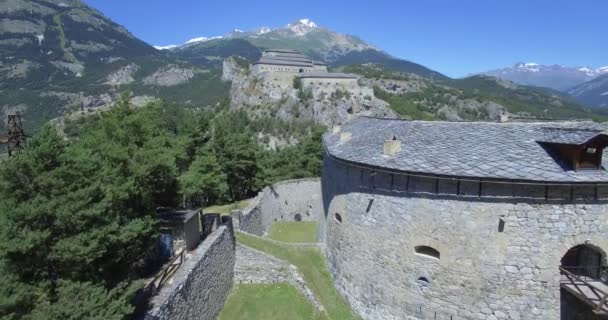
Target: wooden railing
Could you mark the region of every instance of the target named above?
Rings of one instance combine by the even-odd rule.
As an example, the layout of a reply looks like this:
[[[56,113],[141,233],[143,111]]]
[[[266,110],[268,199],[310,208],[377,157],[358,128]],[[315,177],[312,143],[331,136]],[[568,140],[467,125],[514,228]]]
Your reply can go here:
[[[144,289],[145,294],[148,296],[152,296],[158,293],[158,292],[162,287],[179,268],[183,263],[185,259],[185,249],[182,249],[165,267],[162,271],[157,274],[153,279]]]
[[[590,304],[593,308],[594,313],[599,314],[608,314],[608,293],[597,287],[601,283],[606,284],[606,278],[603,277],[606,275],[606,267],[560,267],[561,277],[560,282],[563,288],[564,288],[588,304]],[[585,270],[591,269],[598,268],[597,272],[598,278],[579,275],[572,272],[578,269]]]

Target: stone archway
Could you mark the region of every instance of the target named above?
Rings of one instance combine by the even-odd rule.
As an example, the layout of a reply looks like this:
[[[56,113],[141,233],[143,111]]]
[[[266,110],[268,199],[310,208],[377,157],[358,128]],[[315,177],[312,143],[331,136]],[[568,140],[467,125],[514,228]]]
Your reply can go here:
[[[604,300],[608,291],[605,289],[608,285],[606,254],[601,248],[588,243],[584,243],[575,246],[571,248],[565,253],[560,262],[560,292],[561,320],[577,320],[581,319],[590,320],[596,320],[605,319],[608,311],[608,305]],[[599,291],[595,289],[603,290],[605,291]]]
[[[606,255],[604,251],[598,247],[587,243],[571,247],[561,259],[561,267],[566,270],[576,275],[583,276],[595,279],[599,279],[601,276],[601,272],[602,266],[606,266]]]

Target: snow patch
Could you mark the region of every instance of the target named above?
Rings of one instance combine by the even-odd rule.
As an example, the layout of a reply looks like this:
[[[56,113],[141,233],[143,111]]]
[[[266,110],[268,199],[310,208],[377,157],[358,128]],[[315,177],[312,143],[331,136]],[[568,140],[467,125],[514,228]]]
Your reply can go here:
[[[37,41],[38,39],[39,46],[41,46],[44,39],[45,39],[44,34],[38,34],[40,35],[36,35]]]
[[[271,31],[271,29],[267,27],[262,27],[258,30],[257,34],[261,35],[267,33]]]
[[[177,45],[169,45],[165,46],[154,46],[155,49],[160,50],[167,50],[172,49],[177,47]]]
[[[317,24],[309,19],[307,18],[303,18],[305,19],[300,19],[299,22],[311,28],[316,28],[317,26]]]
[[[208,37],[202,36],[204,37],[199,37],[188,40],[185,44],[190,44],[200,42],[204,42],[209,41],[215,39],[220,39],[223,37],[221,36]]]

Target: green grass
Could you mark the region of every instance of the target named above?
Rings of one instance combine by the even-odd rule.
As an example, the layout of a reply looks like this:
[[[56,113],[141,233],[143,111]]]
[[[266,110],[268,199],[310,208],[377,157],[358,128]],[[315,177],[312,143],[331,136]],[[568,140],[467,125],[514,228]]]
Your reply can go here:
[[[218,319],[221,320],[281,320],[285,319],[294,320],[300,320],[323,319],[314,307],[296,288],[289,284],[241,284],[234,288],[223,309]]]
[[[238,209],[245,209],[248,205],[250,201],[250,199],[246,199],[246,200],[237,201],[237,202],[224,205],[215,205],[204,208],[203,211],[205,213],[219,213],[222,215],[229,215],[231,211],[231,210]]]
[[[292,243],[312,243],[316,242],[316,236],[317,224],[314,222],[276,222],[271,225],[269,233],[269,238],[274,240]]]
[[[278,258],[285,260],[296,266],[301,274],[302,274],[307,285],[313,292],[325,309],[327,314],[327,319],[335,320],[360,319],[352,311],[349,306],[335,288],[326,265],[324,256],[319,248],[313,247],[298,247],[280,244],[267,240],[251,236],[237,231],[236,236],[238,242],[255,249],[263,251]]]

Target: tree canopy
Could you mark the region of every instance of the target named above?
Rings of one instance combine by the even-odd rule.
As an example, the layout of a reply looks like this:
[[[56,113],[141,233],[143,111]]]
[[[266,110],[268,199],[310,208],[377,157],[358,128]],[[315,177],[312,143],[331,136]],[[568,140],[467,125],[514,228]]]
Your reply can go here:
[[[45,125],[20,154],[0,163],[0,319],[125,319],[133,312],[132,299],[142,285],[140,280],[148,271],[158,237],[156,208],[162,206],[178,207],[186,204],[205,205],[239,200],[251,196],[261,188],[279,180],[320,175],[321,149],[319,127],[301,136],[298,144],[273,151],[259,141],[256,127],[271,120],[250,118],[245,112],[230,112],[225,109],[198,111],[164,103],[157,103],[138,109],[131,108],[126,95],[115,107],[100,115],[72,125],[66,140],[52,125]],[[282,124],[274,127],[290,127]]]

